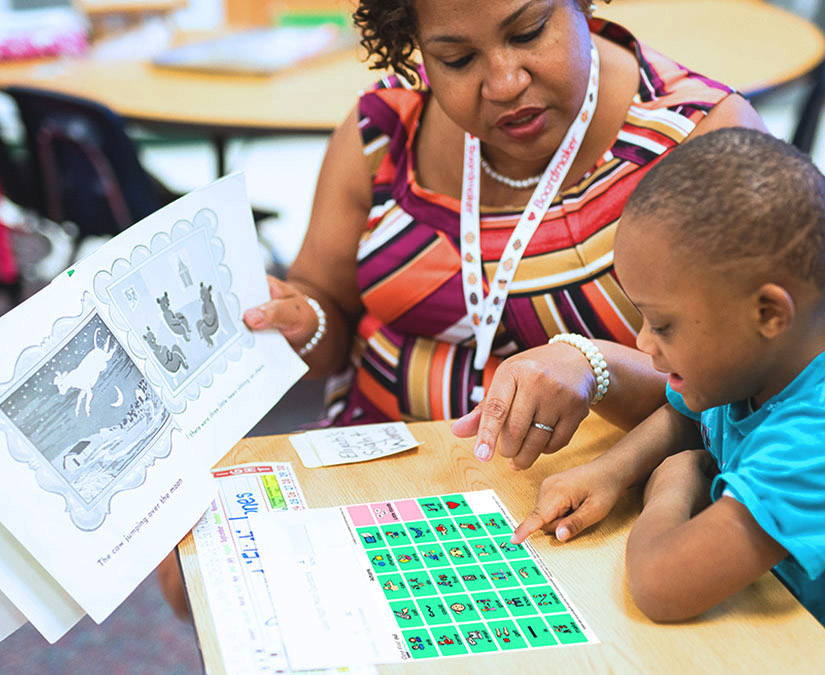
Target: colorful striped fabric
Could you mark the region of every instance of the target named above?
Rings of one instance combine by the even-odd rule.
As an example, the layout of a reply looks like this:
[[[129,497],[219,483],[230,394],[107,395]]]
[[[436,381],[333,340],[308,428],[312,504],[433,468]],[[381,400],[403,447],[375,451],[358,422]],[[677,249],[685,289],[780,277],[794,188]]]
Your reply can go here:
[[[474,342],[463,299],[460,262],[458,200],[426,190],[417,184],[413,164],[414,131],[430,92],[407,88],[397,77],[389,77],[361,97],[359,105],[361,136],[373,173],[373,204],[358,252],[358,280],[365,312],[358,329],[350,371],[330,381],[328,421],[335,424],[356,424],[389,420],[421,420],[459,417],[470,409],[471,369]],[[591,30],[635,51],[640,65],[640,87],[614,143],[580,182],[557,197],[528,246],[515,277],[484,378],[486,386],[502,357],[543,344],[556,333],[572,332],[633,346],[641,318],[618,284],[613,267],[613,237],[625,201],[653,162],[686,138],[708,111],[732,90],[692,72],[640,44],[623,27],[601,20],[592,20]],[[492,280],[500,255],[521,212],[482,207],[481,246],[486,278]]]

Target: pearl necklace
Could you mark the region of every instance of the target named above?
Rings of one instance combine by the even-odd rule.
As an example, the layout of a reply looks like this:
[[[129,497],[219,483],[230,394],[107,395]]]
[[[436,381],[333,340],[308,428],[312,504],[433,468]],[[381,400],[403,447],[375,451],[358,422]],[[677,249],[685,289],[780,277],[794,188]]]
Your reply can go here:
[[[538,184],[543,174],[541,174],[523,179],[514,179],[503,175],[494,170],[485,158],[481,156],[480,163],[484,173],[494,180],[511,188],[520,190],[532,188]]]

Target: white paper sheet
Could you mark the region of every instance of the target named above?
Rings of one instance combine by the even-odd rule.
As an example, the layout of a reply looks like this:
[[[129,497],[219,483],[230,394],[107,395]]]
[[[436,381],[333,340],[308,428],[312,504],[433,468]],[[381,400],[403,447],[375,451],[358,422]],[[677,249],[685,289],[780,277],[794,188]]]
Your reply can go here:
[[[402,422],[392,422],[356,426],[314,430],[290,436],[290,440],[305,467],[313,468],[367,461],[399,453],[416,447],[420,444],[413,436],[406,424]]]
[[[10,533],[96,622],[104,620],[193,526],[212,497],[209,467],[235,444],[307,369],[279,334],[249,332],[241,321],[242,310],[266,300],[268,293],[242,176],[232,176],[186,196],[130,228],[17,309],[0,318],[5,347],[0,357],[0,491],[5,497],[0,519]],[[44,601],[37,611],[55,611],[40,593],[29,594]],[[13,599],[13,592],[0,580],[0,590]]]
[[[348,664],[359,666],[401,661],[405,653],[399,634],[386,630],[395,623],[381,592],[371,580],[363,553],[354,546],[352,537],[340,509],[330,508],[299,512],[273,512],[251,516],[273,603],[281,615],[280,627],[292,669],[333,668]]]

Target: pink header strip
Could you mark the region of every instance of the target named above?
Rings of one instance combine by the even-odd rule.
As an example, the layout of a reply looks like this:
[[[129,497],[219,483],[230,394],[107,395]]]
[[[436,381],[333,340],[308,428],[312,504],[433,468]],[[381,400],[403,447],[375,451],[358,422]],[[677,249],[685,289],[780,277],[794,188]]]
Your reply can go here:
[[[423,514],[416,500],[410,500],[395,501],[394,504],[395,508],[402,520],[407,521],[415,521],[424,519]]]

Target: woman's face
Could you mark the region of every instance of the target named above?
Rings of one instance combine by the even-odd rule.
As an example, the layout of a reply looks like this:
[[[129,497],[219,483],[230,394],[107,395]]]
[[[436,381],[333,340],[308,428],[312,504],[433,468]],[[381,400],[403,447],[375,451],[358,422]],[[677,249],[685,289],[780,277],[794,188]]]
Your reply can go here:
[[[535,160],[549,157],[555,151],[582,104],[588,80],[591,42],[586,18],[573,0],[415,0],[418,25],[417,40],[434,96],[447,115],[464,130],[476,136],[493,149],[514,159]]]

